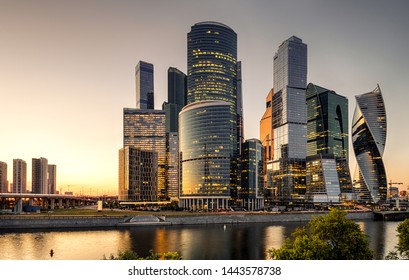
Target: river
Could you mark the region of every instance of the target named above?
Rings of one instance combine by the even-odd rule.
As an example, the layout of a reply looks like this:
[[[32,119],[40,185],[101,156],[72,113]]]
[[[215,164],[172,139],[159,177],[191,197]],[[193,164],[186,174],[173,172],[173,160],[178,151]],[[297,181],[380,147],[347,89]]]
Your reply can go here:
[[[184,260],[204,260],[209,259],[218,260],[257,260],[268,259],[267,250],[273,247],[280,247],[285,238],[289,237],[296,228],[306,224],[298,222],[287,222],[270,224],[261,223],[257,224],[218,224],[195,226],[150,226],[113,229],[49,230],[0,230],[0,260],[99,260],[123,250],[132,249],[142,256],[148,255],[150,250],[157,252],[178,251]],[[370,245],[375,253],[375,259],[383,259],[388,252],[393,249],[397,242],[396,229],[399,222],[363,221],[357,221],[359,225],[370,238]],[[49,255],[51,248],[54,252],[53,256]]]

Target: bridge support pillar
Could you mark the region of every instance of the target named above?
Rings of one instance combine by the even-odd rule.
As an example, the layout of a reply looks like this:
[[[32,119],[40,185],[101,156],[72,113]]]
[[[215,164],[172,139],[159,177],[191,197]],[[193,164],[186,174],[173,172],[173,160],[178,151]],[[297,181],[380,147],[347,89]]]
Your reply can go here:
[[[50,209],[53,210],[55,209],[55,200],[56,199],[52,198],[50,200]]]
[[[59,198],[58,200],[58,204],[59,208],[62,208],[63,206],[63,202],[62,198]]]
[[[19,198],[15,201],[14,210],[14,212],[17,213],[22,213],[22,200],[23,199]]]
[[[33,198],[30,198],[28,202],[29,207],[30,206],[33,206]]]

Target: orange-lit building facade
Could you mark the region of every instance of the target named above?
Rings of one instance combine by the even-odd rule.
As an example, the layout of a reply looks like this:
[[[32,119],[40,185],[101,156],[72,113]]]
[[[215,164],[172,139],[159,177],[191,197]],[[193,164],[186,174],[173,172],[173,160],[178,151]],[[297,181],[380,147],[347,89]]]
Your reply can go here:
[[[264,148],[264,185],[267,198],[273,192],[271,178],[273,154],[274,147],[273,146],[273,137],[272,114],[272,100],[274,92],[272,88],[266,98],[266,109],[260,121],[260,139],[261,143]]]

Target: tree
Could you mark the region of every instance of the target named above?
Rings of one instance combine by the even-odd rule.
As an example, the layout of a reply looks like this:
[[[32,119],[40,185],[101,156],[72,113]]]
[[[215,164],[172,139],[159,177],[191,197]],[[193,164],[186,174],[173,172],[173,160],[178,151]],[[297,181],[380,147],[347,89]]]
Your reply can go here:
[[[127,250],[123,251],[119,251],[118,256],[114,256],[113,254],[110,255],[109,260],[180,260],[182,259],[178,252],[171,252],[161,253],[163,254],[156,253],[151,250],[149,255],[146,257],[140,257],[135,251],[131,250]],[[104,255],[102,259],[107,260],[106,256]]]
[[[396,231],[398,232],[398,244],[395,246],[396,250],[389,252],[387,256],[386,255],[386,259],[390,260],[394,260],[402,258],[405,259],[409,259],[409,219],[405,219],[402,223],[399,224]]]
[[[373,259],[373,253],[369,246],[368,236],[362,232],[358,224],[346,218],[346,213],[339,210],[331,210],[328,214],[319,217],[315,217],[304,227],[298,229],[293,233],[292,238],[287,238],[281,248],[277,249],[273,248],[268,252],[273,259],[282,260],[364,260]]]

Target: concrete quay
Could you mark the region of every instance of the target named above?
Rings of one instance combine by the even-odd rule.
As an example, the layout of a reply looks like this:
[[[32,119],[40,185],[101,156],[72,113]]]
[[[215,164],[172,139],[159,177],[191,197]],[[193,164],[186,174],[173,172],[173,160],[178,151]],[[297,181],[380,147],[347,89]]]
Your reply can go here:
[[[128,227],[139,226],[160,226],[183,225],[218,224],[233,224],[256,223],[270,223],[293,222],[309,222],[313,217],[326,214],[328,212],[300,212],[278,213],[232,213],[214,213],[210,214],[204,213],[199,213],[195,215],[171,215],[167,216],[163,215],[122,216],[123,217],[113,216],[31,216],[0,216],[0,229],[53,229],[76,228]],[[373,212],[356,211],[347,213],[347,218],[354,220],[374,220]]]

